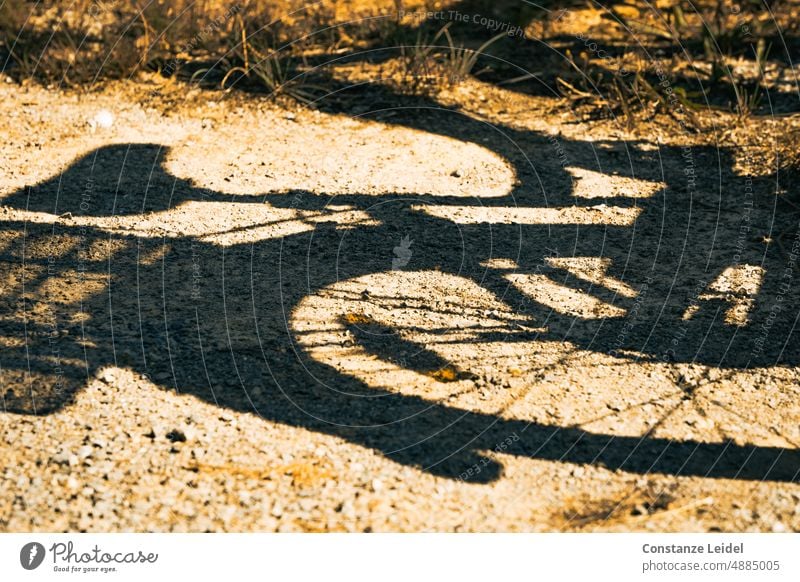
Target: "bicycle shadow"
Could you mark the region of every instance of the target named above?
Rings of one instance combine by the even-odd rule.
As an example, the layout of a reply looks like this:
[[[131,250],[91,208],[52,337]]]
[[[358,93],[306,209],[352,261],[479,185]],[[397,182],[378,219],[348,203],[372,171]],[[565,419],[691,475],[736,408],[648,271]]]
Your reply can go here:
[[[714,298],[690,320],[678,346],[663,328],[676,325],[687,304],[686,297],[674,298],[675,290],[695,286],[697,272],[681,273],[681,266],[705,257],[710,280],[730,263],[731,227],[712,239],[685,204],[688,194],[675,191],[684,166],[663,164],[666,184],[647,205],[620,195],[603,201],[638,210],[635,224],[529,224],[470,222],[459,224],[428,209],[466,206],[463,198],[389,194],[381,196],[341,195],[335,201],[366,212],[372,221],[350,229],[324,219],[332,197],[303,191],[234,197],[195,187],[164,170],[165,149],[153,144],[126,144],[99,148],[50,181],[6,197],[2,204],[25,214],[2,222],[6,312],[1,329],[7,340],[1,358],[5,410],[21,414],[48,414],[63,408],[106,365],[124,366],[147,376],[156,384],[240,412],[255,413],[268,420],[333,435],[377,451],[388,458],[437,475],[485,483],[499,478],[503,467],[484,453],[518,435],[502,452],[537,459],[599,465],[631,472],[782,481],[796,481],[800,458],[797,449],[591,433],[578,427],[538,424],[450,406],[429,399],[374,387],[309,356],[289,323],[302,299],[341,281],[387,270],[400,234],[415,240],[414,271],[439,271],[473,279],[504,302],[549,325],[549,331],[515,335],[500,331],[493,339],[568,342],[595,352],[635,350],[640,358],[663,357],[737,368],[753,364],[745,348],[758,335],[757,325],[769,317],[772,301],[763,294],[777,293],[784,271],[778,252],[739,251],[742,261],[760,259],[766,274],[746,327],[726,326],[716,318],[723,300]],[[522,274],[541,266],[544,248],[556,249],[561,255],[611,256],[610,273],[637,289],[653,272],[658,276],[639,308],[641,333],[607,317],[583,321],[538,304],[483,263],[499,257],[514,260]],[[131,231],[124,217],[157,216],[188,203],[250,205],[270,223],[270,209],[293,209],[317,215],[294,233],[224,247],[196,236],[167,233],[160,237]],[[553,169],[553,179],[541,178],[538,188],[515,187],[505,196],[479,200],[483,208],[542,208],[572,206],[590,210],[597,200],[574,198],[571,177],[550,158],[533,175]],[[475,121],[433,125],[438,133],[480,142],[512,161],[523,180],[532,169],[519,165],[520,153],[552,143],[547,138],[506,128],[492,137]],[[796,365],[798,353],[789,328],[774,322],[759,363]],[[421,353],[422,368],[442,365],[420,345],[398,345],[402,338],[365,345],[380,358],[390,359],[399,346]],[[658,231],[659,250],[631,256],[633,231]],[[607,154],[591,144],[562,140],[580,166]],[[570,280],[564,284],[630,308],[634,300]],[[649,166],[644,151],[634,150],[632,163]],[[424,127],[424,114],[407,121]],[[454,229],[459,232],[459,249],[452,247]],[[680,150],[666,152],[673,163]],[[686,252],[669,254],[681,243]],[[617,341],[623,329],[628,331],[620,346]]]

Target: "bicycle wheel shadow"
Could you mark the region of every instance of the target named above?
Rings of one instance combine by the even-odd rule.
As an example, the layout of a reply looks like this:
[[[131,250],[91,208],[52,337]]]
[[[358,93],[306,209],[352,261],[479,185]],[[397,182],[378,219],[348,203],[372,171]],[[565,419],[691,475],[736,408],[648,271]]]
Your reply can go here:
[[[487,483],[500,477],[503,467],[484,453],[516,436],[502,452],[532,458],[599,465],[631,472],[782,481],[796,481],[800,455],[796,449],[598,434],[575,427],[531,423],[450,406],[414,395],[379,389],[307,356],[288,323],[303,298],[345,279],[386,271],[400,232],[417,241],[413,269],[441,271],[474,278],[514,308],[526,295],[480,265],[499,256],[518,261],[520,273],[541,262],[544,242],[566,253],[596,255],[598,241],[613,240],[614,258],[624,258],[631,225],[517,224],[466,223],[457,226],[463,242],[457,253],[443,245],[453,221],[421,209],[405,195],[384,194],[380,200],[395,203],[374,205],[375,196],[345,195],[336,199],[368,212],[375,222],[346,232],[333,222],[319,222],[296,233],[226,247],[181,234],[132,233],[120,218],[163,214],[188,202],[253,204],[269,224],[270,207],[323,212],[330,197],[303,192],[232,197],[196,187],[164,170],[165,149],[153,144],[124,144],[97,149],[54,179],[3,199],[3,204],[19,214],[2,222],[2,261],[5,279],[2,368],[5,411],[20,414],[48,414],[65,407],[104,366],[117,365],[137,371],[165,389],[173,389],[238,412],[255,413],[268,420],[333,435],[374,450],[395,461],[444,477]],[[617,332],[625,324],[597,318],[576,330],[574,318],[526,301],[534,317],[548,321],[554,333],[534,336],[545,341],[568,341],[587,349],[606,351],[620,346],[595,339],[604,324]],[[683,197],[670,202],[670,225],[662,224],[663,203],[641,209],[636,228],[667,228],[660,241],[668,249],[687,236],[692,259],[709,253],[708,230],[681,225]],[[480,201],[484,205],[539,208],[574,203],[568,174],[555,168],[553,180],[539,190],[517,187],[505,197]],[[785,348],[791,337],[773,325],[773,338],[763,351],[765,359],[796,365],[797,352]],[[646,354],[660,352],[665,344],[653,319],[642,319],[657,338],[645,341],[629,332],[622,347]],[[671,269],[688,259],[654,260],[652,269],[670,274],[647,295],[657,316],[662,290],[676,287]],[[506,149],[548,143],[547,138],[519,131],[514,140],[489,141],[489,146],[514,161],[520,154]],[[684,333],[685,353],[719,366],[717,345],[703,353],[704,338]],[[773,254],[763,261],[767,275],[761,289],[775,289],[780,280],[779,257]],[[769,300],[757,300],[749,313],[754,323],[769,317]],[[464,205],[464,199],[418,198],[427,206]],[[454,135],[467,140],[483,129],[464,123]],[[368,345],[379,357],[390,358],[393,343]],[[706,336],[721,328],[715,318],[704,320],[701,312],[691,323],[707,321]],[[672,167],[662,199],[684,167]],[[596,148],[575,142],[563,144],[585,154]],[[748,335],[738,327],[727,335]],[[723,365],[737,365],[735,353]]]

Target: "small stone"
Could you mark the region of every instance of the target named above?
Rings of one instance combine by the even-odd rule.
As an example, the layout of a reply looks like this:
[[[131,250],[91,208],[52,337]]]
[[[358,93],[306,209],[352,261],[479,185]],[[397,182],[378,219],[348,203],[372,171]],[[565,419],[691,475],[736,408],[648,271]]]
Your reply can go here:
[[[507,380],[507,384],[509,389],[519,390],[525,386],[525,379],[517,377],[513,377]]]
[[[225,506],[220,512],[220,516],[222,520],[225,524],[228,524],[236,514],[237,508],[234,506]]]
[[[353,504],[350,500],[346,500],[339,506],[337,510],[341,513],[343,517],[350,518],[354,517],[356,515],[355,508]]]
[[[177,429],[173,429],[165,435],[167,439],[171,442],[185,442],[187,439],[183,431]]]
[[[106,109],[102,109],[95,114],[88,122],[90,127],[93,132],[98,128],[103,129],[110,129],[113,125],[114,121],[114,117],[112,113]]]
[[[106,368],[100,373],[99,378],[100,380],[108,384],[113,384],[116,378],[113,368]]]
[[[199,434],[198,430],[194,427],[190,426],[184,426],[183,433],[188,441],[193,441],[197,439]]]
[[[585,468],[581,467],[575,467],[571,472],[572,477],[580,478],[584,476],[586,471],[585,472]]]
[[[60,451],[50,459],[55,463],[59,465],[70,465],[70,453],[67,451]]]

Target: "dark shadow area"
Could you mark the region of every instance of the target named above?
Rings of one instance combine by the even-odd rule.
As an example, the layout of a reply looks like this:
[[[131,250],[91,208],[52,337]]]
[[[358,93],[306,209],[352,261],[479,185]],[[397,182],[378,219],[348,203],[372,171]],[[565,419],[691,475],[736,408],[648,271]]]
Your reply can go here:
[[[760,237],[796,226],[798,219],[779,209],[769,183],[754,178],[752,197],[731,169],[731,152],[709,149],[651,148],[642,143],[586,142],[544,136],[507,127],[495,128],[418,99],[391,122],[485,146],[511,162],[519,180],[506,196],[477,199],[402,194],[335,196],[335,201],[368,213],[378,224],[344,231],[324,221],[310,231],[226,248],[189,237],[145,238],[79,223],[84,218],[162,212],[190,200],[225,201],[323,211],[334,196],[306,192],[273,192],[249,196],[229,196],[196,187],[164,171],[165,149],[149,143],[107,146],[77,161],[60,176],[2,199],[3,206],[62,217],[52,223],[3,221],[0,243],[4,281],[2,335],[8,339],[0,357],[4,409],[18,414],[48,414],[71,402],[81,387],[103,367],[114,364],[145,374],[157,384],[239,412],[254,413],[268,420],[341,437],[397,461],[446,477],[457,479],[477,463],[483,468],[469,479],[486,483],[499,477],[503,467],[482,455],[515,433],[521,437],[505,452],[533,458],[599,465],[632,472],[795,482],[800,468],[800,451],[793,449],[597,434],[577,428],[516,421],[378,389],[308,357],[288,326],[299,302],[338,281],[390,270],[393,250],[403,236],[415,241],[407,270],[438,270],[471,279],[520,312],[533,317],[547,332],[503,334],[494,329],[473,342],[505,340],[569,342],[578,348],[646,360],[693,362],[733,369],[800,364],[797,318],[798,290],[782,288],[788,258],[774,245],[766,245]],[[459,224],[420,210],[417,204],[542,209],[600,204],[641,209],[634,224]],[[531,300],[485,261],[499,258],[516,262],[515,273],[540,273],[631,311],[635,316],[600,319],[570,317]],[[727,301],[698,299],[698,294],[727,268],[738,263],[760,265],[766,274],[745,326],[728,326],[722,317]],[[620,193],[599,200],[574,197],[575,180],[562,166],[555,144],[567,154],[567,166],[661,182],[666,185],[649,199],[632,199]],[[611,258],[610,274],[640,292],[636,298],[622,297],[572,279],[545,262],[545,256]],[[378,358],[393,361],[399,348],[411,352],[406,365],[424,371],[443,366],[444,361],[389,333],[382,342],[364,326],[351,335]],[[687,165],[695,168],[695,186],[687,187]],[[682,317],[694,302],[699,308],[689,320]],[[785,310],[772,317],[779,294]],[[745,237],[741,226],[750,200]]]

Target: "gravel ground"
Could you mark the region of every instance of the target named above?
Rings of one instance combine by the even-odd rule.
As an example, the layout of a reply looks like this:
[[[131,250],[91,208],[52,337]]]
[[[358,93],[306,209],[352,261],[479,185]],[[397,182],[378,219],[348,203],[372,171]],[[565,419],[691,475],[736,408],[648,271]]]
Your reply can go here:
[[[0,277],[2,293],[0,528],[5,531],[800,531],[800,343],[796,329],[800,288],[784,283],[797,276],[798,217],[776,202],[767,179],[736,174],[735,152],[715,147],[655,128],[650,141],[623,135],[604,122],[574,123],[552,100],[513,93],[472,82],[439,98],[396,103],[424,108],[352,116],[344,104],[317,111],[283,109],[257,96],[176,90],[154,98],[145,84],[130,82],[85,96],[7,84],[0,85],[0,127],[9,138],[0,145]],[[387,96],[365,94],[366,105]]]

